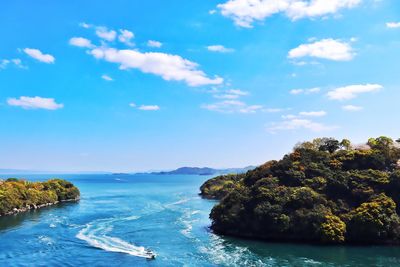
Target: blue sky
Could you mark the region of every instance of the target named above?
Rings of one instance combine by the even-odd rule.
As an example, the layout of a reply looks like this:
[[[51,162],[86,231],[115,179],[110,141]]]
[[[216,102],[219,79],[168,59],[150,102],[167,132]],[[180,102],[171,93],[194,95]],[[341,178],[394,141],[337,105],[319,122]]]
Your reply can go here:
[[[111,1],[15,1],[0,2],[0,118],[0,168],[60,171],[139,171],[151,169],[169,169],[181,166],[235,167],[256,164],[281,157],[298,142],[321,136],[348,137],[356,143],[365,141],[369,137],[384,135],[398,138],[400,128],[395,115],[399,113],[400,7],[395,0],[331,0],[328,6],[324,0],[229,0],[164,1],[160,0],[137,1],[119,0]]]

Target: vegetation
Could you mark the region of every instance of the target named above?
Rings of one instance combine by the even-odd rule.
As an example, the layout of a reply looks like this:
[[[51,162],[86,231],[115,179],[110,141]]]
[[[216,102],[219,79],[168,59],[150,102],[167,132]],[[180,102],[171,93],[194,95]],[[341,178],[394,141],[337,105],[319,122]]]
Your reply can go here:
[[[245,174],[239,175],[220,176],[207,181],[201,188],[201,193],[204,197],[222,199],[213,209],[210,215],[212,221],[212,228],[216,233],[268,240],[328,243],[373,243],[400,244],[400,140],[394,141],[388,137],[370,138],[366,144],[354,146],[347,140],[338,141],[332,138],[317,139],[296,145],[293,151],[278,161],[271,161]]]
[[[32,207],[35,208],[42,205],[53,204],[62,201],[79,199],[80,194],[79,190],[71,183],[65,180],[55,179],[44,182],[30,182],[13,178],[10,178],[4,181],[0,179],[0,215],[3,215],[12,213],[16,210],[27,210]]]

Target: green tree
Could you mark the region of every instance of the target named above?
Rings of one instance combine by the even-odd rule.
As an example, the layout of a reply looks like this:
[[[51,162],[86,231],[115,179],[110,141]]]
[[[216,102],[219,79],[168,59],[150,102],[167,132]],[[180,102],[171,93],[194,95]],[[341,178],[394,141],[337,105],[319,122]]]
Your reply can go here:
[[[321,225],[320,231],[321,233],[321,241],[325,243],[343,243],[345,240],[346,228],[346,224],[338,217],[334,215],[330,214],[325,216],[325,220]]]

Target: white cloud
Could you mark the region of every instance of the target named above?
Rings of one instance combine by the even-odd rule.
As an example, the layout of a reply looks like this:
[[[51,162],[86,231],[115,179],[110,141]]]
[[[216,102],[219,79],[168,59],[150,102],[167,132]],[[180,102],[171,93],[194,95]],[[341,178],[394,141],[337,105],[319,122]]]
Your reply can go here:
[[[324,0],[314,0],[310,1],[296,0],[289,0],[290,4],[289,8],[286,11],[287,16],[294,20],[303,18],[308,17],[310,18],[324,16],[337,13],[341,9],[349,9],[355,7],[360,4],[363,0],[332,0],[328,1]]]
[[[308,89],[307,88],[306,93],[310,94],[311,93],[319,93],[320,92],[320,88],[310,88],[312,89]]]
[[[139,110],[146,111],[156,111],[160,110],[160,107],[157,105],[142,105],[138,106],[134,103],[133,102],[129,104],[130,107],[135,108]]]
[[[237,99],[243,96],[247,96],[249,94],[248,92],[237,89],[231,89],[222,91],[217,89],[218,88],[213,88],[213,90],[210,90],[207,92],[215,94],[213,96],[213,97],[219,99]]]
[[[299,114],[300,116],[311,117],[319,117],[326,116],[327,114],[327,112],[323,111],[311,111],[307,112],[300,112]]]
[[[268,108],[264,109],[265,112],[270,113],[278,113],[284,111],[284,109],[278,108]]]
[[[207,109],[207,110],[220,112],[225,113],[231,113],[247,105],[244,102],[236,100],[226,100],[224,101],[223,101],[211,104],[205,104],[201,106],[203,109]]]
[[[10,62],[10,60],[4,59],[3,58],[0,62],[0,67],[1,69],[5,69],[8,65]]]
[[[8,105],[21,107],[24,109],[42,109],[53,110],[60,109],[64,107],[64,106],[65,105],[56,103],[54,99],[52,98],[44,98],[36,96],[34,97],[21,96],[20,98],[9,98],[7,101]]]
[[[105,74],[101,76],[101,78],[107,81],[113,81],[113,79],[108,75]]]
[[[155,111],[160,110],[160,107],[157,105],[140,105],[142,106],[138,107],[139,110],[148,111]]]
[[[147,46],[155,48],[159,48],[162,47],[163,44],[161,42],[152,40],[150,40],[147,42]]]
[[[311,57],[331,60],[338,61],[348,61],[352,59],[355,55],[351,46],[347,43],[343,42],[339,40],[329,39],[324,39],[322,40],[307,44],[303,44],[289,51],[288,58],[293,59],[301,58],[306,57]]]
[[[54,63],[55,59],[52,55],[48,54],[43,54],[40,50],[36,49],[29,48],[25,48],[23,51],[28,55],[33,58],[41,62],[48,63]]]
[[[243,91],[239,89],[231,89],[226,91],[228,92],[226,93],[233,94],[241,96],[245,96],[249,94],[249,92]]]
[[[334,126],[328,126],[322,123],[315,122],[310,120],[306,119],[293,118],[293,119],[284,120],[284,121],[277,123],[273,123],[267,130],[272,133],[274,133],[278,131],[287,130],[294,130],[305,129],[310,130],[314,132],[319,132],[332,130],[338,127]]]
[[[290,120],[295,119],[299,117],[298,115],[288,114],[289,115],[284,115],[280,116],[283,118],[281,119]]]
[[[87,29],[91,27],[93,25],[88,24],[84,22],[80,23],[79,22],[79,26]]]
[[[25,69],[28,67],[26,65],[25,67],[22,63],[21,59],[17,58],[13,58],[15,59],[4,59],[0,60],[0,69],[5,69],[12,64],[16,67],[18,68]]]
[[[23,67],[22,64],[22,63],[21,59],[15,58],[17,59],[13,59],[11,60],[14,64],[15,65],[18,67]]]
[[[210,78],[202,71],[198,69],[199,65],[176,55],[154,52],[143,53],[136,50],[120,50],[112,48],[103,47],[94,49],[90,52],[95,58],[104,60],[110,62],[119,64],[121,69],[138,69],[145,73],[151,73],[160,76],[165,80],[169,81],[173,80],[178,81],[184,81],[190,86],[214,85],[223,83],[223,79],[219,77]]]
[[[349,111],[354,112],[363,110],[363,107],[359,106],[351,105],[345,105],[347,106],[343,106],[342,109],[346,111]]]
[[[255,113],[258,111],[263,109],[263,106],[259,105],[248,105],[245,103],[241,101],[237,100],[225,100],[223,101],[211,104],[207,104],[200,106],[204,109],[224,113]]]
[[[386,23],[386,26],[389,28],[400,28],[400,22],[390,22]]]
[[[295,20],[307,17],[309,18],[320,17],[336,13],[341,9],[352,8],[360,4],[362,0],[313,0],[309,1],[303,0],[229,0],[225,3],[217,5],[223,16],[231,18],[237,26],[250,28],[255,21],[262,21],[275,14],[283,13],[292,20]]]
[[[108,30],[107,28],[103,26],[98,26],[100,27],[96,27],[96,35],[102,39],[107,40],[105,41],[110,41],[110,42],[115,40],[117,36],[117,35],[116,31],[112,30]]]
[[[309,95],[307,94],[312,94],[319,93],[321,89],[318,87],[314,88],[306,89],[294,89],[290,91],[290,94],[295,95],[304,94]]]
[[[211,9],[208,13],[211,15],[215,14],[217,12],[214,8],[212,11]]]
[[[377,84],[365,84],[363,85],[353,85],[337,88],[329,92],[328,93],[327,95],[330,99],[335,100],[347,100],[356,98],[359,94],[372,92],[376,92],[384,88],[382,87],[384,86]]]
[[[121,29],[118,38],[119,41],[129,46],[133,46],[135,44],[130,41],[134,38],[134,33],[128,30]]]
[[[224,94],[220,95],[214,95],[214,98],[221,99],[236,99],[240,97],[239,95],[233,94]]]
[[[213,52],[228,53],[234,52],[235,50],[231,48],[227,48],[222,45],[209,45],[211,46],[207,46],[207,48],[208,50]]]
[[[295,95],[301,94],[305,91],[302,89],[294,89],[290,91],[290,94]]]
[[[263,106],[261,105],[246,105],[246,106],[240,109],[239,112],[242,113],[256,113],[258,111],[263,109]]]
[[[91,41],[85,38],[79,37],[74,37],[69,40],[69,44],[74,46],[81,47],[91,48],[95,46],[91,43]]]

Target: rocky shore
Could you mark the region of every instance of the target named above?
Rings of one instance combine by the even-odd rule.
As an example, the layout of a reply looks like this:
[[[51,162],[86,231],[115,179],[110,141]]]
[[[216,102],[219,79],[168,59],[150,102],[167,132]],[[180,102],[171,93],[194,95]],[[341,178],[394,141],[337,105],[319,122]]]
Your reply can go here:
[[[71,183],[67,181],[59,179],[54,179],[43,182],[32,182],[14,178],[10,178],[6,180],[0,181],[0,216],[10,215],[51,206],[63,202],[70,202],[79,200],[80,196],[80,190]]]
[[[26,205],[25,207],[19,208],[14,208],[10,211],[3,214],[0,214],[0,217],[4,216],[13,215],[20,213],[26,212],[28,211],[35,210],[46,207],[52,206],[60,203],[67,202],[76,202],[80,200],[79,196],[78,198],[72,199],[63,200],[59,201],[56,201],[52,203],[38,204],[39,205],[34,204]]]

